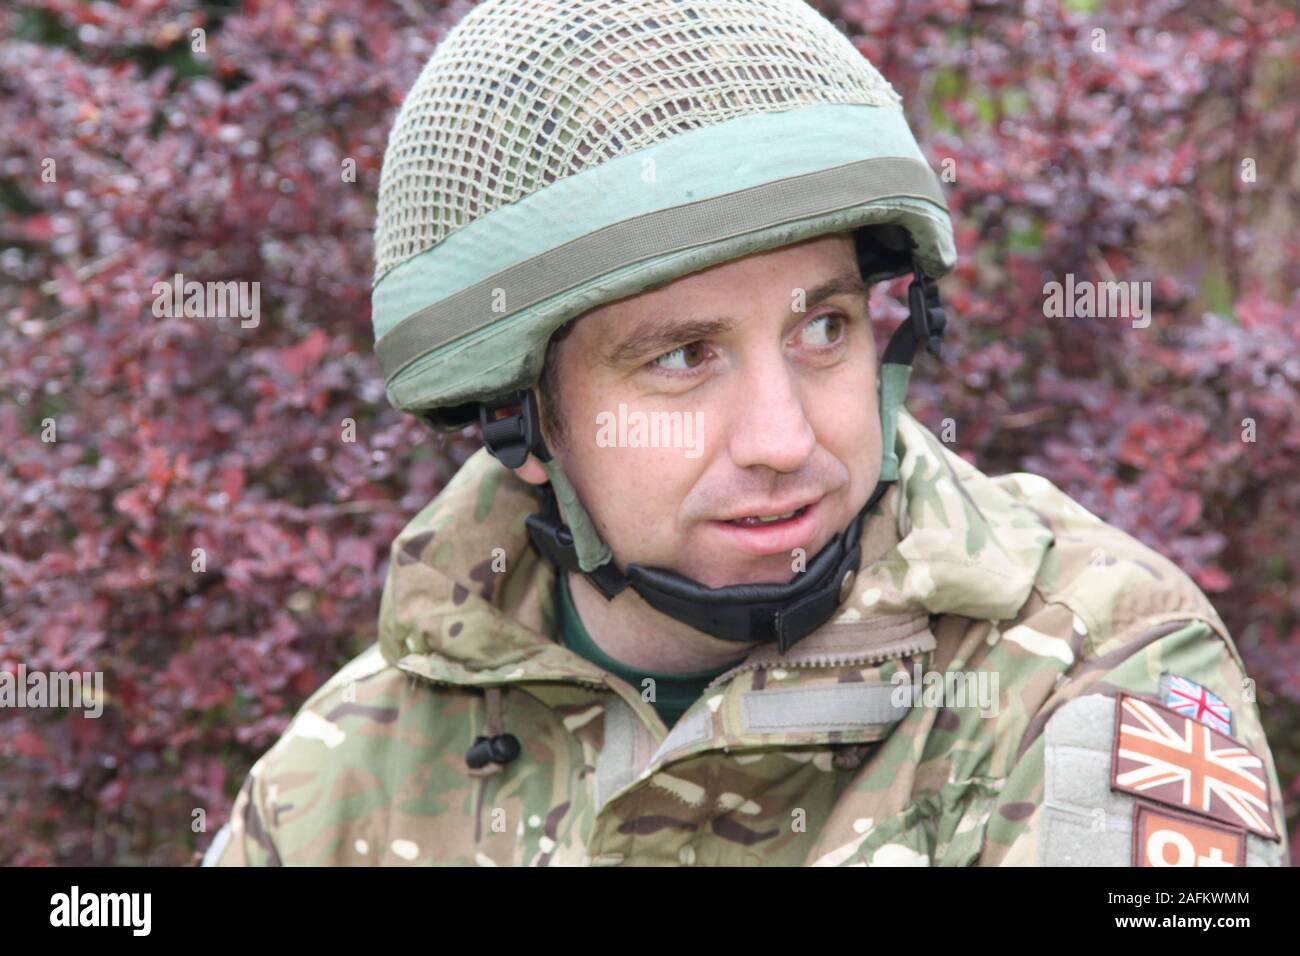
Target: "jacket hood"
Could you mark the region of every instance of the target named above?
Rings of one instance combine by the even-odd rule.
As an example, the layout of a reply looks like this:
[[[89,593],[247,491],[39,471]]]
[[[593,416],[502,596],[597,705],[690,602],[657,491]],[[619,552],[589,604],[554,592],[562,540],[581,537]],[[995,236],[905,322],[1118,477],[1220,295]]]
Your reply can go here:
[[[490,687],[524,680],[602,683],[604,672],[555,641],[554,568],[531,548],[524,521],[538,507],[531,487],[482,449],[471,456],[443,490],[394,540],[381,607],[379,641],[384,660],[437,682]],[[781,662],[811,663],[845,649],[845,637],[856,632],[878,650],[883,640],[896,657],[917,650],[920,631],[934,645],[922,613],[990,620],[1013,619],[1029,597],[1055,538],[1033,509],[1007,490],[1006,479],[992,480],[948,449],[904,410],[900,410],[896,448],[900,462],[899,480],[882,496],[881,511],[864,522],[862,564],[850,595],[824,625],[780,658],[774,647],[760,646],[734,671]]]

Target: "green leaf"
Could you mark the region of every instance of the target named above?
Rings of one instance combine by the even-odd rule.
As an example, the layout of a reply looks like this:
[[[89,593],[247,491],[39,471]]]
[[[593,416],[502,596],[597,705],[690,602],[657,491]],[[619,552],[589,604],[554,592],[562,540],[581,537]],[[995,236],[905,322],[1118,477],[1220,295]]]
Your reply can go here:
[[[940,68],[936,71],[933,89],[934,99],[952,99],[957,98],[961,91],[963,84],[961,75],[955,70],[950,67],[945,66]]]
[[[1035,220],[1026,227],[1013,229],[1010,233],[1008,240],[1010,249],[1018,251],[1035,251],[1041,249],[1043,244],[1042,227],[1041,223]]]
[[[1031,101],[1027,92],[1019,88],[1009,88],[1003,91],[1001,98],[1001,110],[1004,115],[1018,115],[1026,112],[1030,109]]]
[[[1223,268],[1216,263],[1210,266],[1202,279],[1201,290],[1208,309],[1226,318],[1234,324],[1239,325],[1240,323],[1235,313],[1235,295]]]

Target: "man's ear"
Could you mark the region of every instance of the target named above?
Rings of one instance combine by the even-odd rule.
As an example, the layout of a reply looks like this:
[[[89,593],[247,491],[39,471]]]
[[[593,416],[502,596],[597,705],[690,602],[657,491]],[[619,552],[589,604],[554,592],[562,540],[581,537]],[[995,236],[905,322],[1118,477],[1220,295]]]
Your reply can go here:
[[[541,463],[534,455],[530,453],[523,465],[515,469],[516,474],[525,481],[534,485],[541,485],[548,481],[549,479]]]

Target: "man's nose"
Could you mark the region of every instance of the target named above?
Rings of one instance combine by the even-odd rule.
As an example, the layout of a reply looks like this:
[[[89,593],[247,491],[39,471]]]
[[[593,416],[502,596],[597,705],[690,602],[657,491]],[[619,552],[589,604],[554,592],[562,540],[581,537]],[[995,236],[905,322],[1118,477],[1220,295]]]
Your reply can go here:
[[[798,378],[779,351],[746,364],[745,372],[736,382],[737,391],[730,399],[732,414],[728,416],[728,447],[736,467],[765,466],[779,472],[794,472],[804,466],[816,448],[816,435],[805,413],[804,399]]]

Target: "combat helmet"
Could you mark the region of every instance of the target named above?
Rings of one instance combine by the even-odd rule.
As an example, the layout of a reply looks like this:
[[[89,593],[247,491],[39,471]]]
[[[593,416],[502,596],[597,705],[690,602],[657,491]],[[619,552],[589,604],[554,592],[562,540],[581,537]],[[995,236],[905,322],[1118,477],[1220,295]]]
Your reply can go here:
[[[800,0],[489,0],[470,11],[441,41],[400,108],[384,154],[378,201],[372,310],[378,357],[391,403],[443,430],[480,422],[487,450],[512,469],[534,453],[550,480],[538,488],[540,511],[527,519],[531,541],[558,568],[584,573],[608,600],[630,586],[655,609],[728,641],[775,641],[782,652],[826,621],[846,595],[859,563],[862,523],[897,474],[896,425],[918,343],[938,357],[945,321],[935,282],[956,263],[952,227],[941,188],[908,127],[898,94],[844,34]],[[592,309],[742,255],[851,230],[863,278],[868,284],[910,273],[909,316],[888,343],[878,379],[884,456],[879,484],[854,519],[787,584],[751,584],[711,588],[664,568],[618,565],[543,439],[533,387],[540,374],[549,338],[560,326]]]

